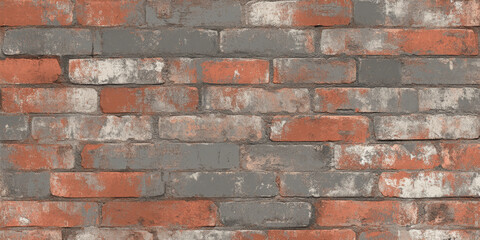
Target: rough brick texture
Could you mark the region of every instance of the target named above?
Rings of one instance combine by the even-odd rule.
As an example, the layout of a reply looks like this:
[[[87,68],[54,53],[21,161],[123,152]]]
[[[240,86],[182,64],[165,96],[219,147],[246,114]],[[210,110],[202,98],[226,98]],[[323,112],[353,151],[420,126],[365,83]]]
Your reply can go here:
[[[480,239],[480,62],[479,54],[480,0],[0,0],[0,239],[11,240],[473,240]]]

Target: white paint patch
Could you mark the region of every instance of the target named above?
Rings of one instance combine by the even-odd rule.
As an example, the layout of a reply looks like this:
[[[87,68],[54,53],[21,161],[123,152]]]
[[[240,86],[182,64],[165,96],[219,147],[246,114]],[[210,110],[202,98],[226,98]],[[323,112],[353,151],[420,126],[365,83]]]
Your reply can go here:
[[[254,26],[291,26],[293,21],[293,16],[296,4],[299,4],[295,1],[280,1],[276,2],[255,2],[249,5],[248,7],[247,24]]]
[[[165,240],[211,240],[228,239],[232,239],[236,233],[232,231],[205,230],[190,230],[174,231],[160,230],[157,234],[158,239]]]
[[[195,179],[193,180],[197,181],[200,174],[199,172],[194,172],[196,173],[192,173],[189,177],[191,179]]]
[[[286,120],[282,120],[274,123],[273,124],[271,127],[272,134],[277,136],[281,136],[284,130],[284,126],[287,122]]]
[[[26,226],[30,224],[30,220],[27,218],[23,217],[19,217],[19,218],[18,220],[21,225]]]
[[[387,186],[390,187],[400,189],[399,197],[408,198],[415,198],[438,197],[442,197],[451,195],[452,191],[451,186],[444,184],[445,174],[440,172],[427,173],[421,172],[417,175],[412,175],[412,178],[408,177],[400,179],[390,179],[386,178],[383,183],[382,181],[379,185],[381,192],[385,191]]]
[[[346,30],[344,29],[326,29],[322,31],[321,36],[321,45],[320,43],[322,53],[327,54],[336,54],[340,53],[344,51],[346,47]]]
[[[70,89],[67,93],[67,97],[69,102],[68,105],[72,109],[71,111],[83,113],[91,113],[97,111],[98,101],[98,95],[96,90],[95,89],[85,88],[73,88],[75,89]]]

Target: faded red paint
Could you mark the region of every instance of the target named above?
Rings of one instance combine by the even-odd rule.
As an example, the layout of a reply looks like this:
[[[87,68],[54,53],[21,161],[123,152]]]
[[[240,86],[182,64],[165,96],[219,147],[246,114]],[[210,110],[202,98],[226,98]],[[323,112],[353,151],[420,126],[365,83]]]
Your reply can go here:
[[[70,169],[74,167],[74,153],[71,145],[45,145],[23,144],[4,144],[1,146],[2,156],[7,163],[3,163],[7,166],[10,165],[12,169],[27,170],[56,169]]]
[[[225,59],[221,60],[202,61],[201,66],[202,71],[200,76],[203,83],[224,84],[263,84],[269,82],[269,62],[265,60],[253,59]]]
[[[349,89],[343,88],[338,89],[338,88],[334,89],[330,89],[327,88],[323,89],[315,89],[315,92],[320,99],[320,103],[321,105],[318,110],[318,111],[323,112],[334,112],[343,107],[349,104],[349,99],[348,95]]]
[[[325,26],[344,25],[348,25],[351,21],[353,5],[350,0],[304,0],[302,1],[298,1],[294,10],[293,11],[292,26]],[[341,9],[333,14],[334,12],[333,8]],[[286,8],[285,11],[289,11]]]
[[[351,240],[355,240],[356,238],[355,232],[351,230],[347,229],[333,229],[331,230],[272,230],[268,231],[268,239],[283,240],[321,240],[334,239]]]
[[[453,143],[445,143],[441,144],[442,152],[442,158],[443,160],[442,167],[446,169],[453,170],[458,170],[471,171],[480,169],[480,163],[479,159],[480,153],[480,144],[473,143],[469,144]]]
[[[71,0],[5,0],[0,2],[0,26],[18,26],[41,25],[68,25],[72,24],[73,18],[73,11],[74,5]]]
[[[77,20],[80,25],[97,26],[113,26],[130,25],[141,24],[143,21],[140,11],[144,11],[142,5],[144,1],[138,0],[77,0],[76,13]]]
[[[4,60],[0,60],[0,84],[39,84],[52,83],[56,81],[59,77],[62,71],[61,70],[59,63],[57,59],[6,59]]]

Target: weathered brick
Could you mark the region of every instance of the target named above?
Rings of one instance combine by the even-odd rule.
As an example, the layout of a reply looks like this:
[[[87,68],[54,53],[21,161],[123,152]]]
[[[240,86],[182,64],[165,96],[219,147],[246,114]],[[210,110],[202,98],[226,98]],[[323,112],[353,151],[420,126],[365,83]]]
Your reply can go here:
[[[28,117],[19,115],[1,115],[0,118],[0,140],[22,140],[27,138],[28,130]]]
[[[252,171],[308,171],[321,170],[328,167],[332,154],[332,148],[328,145],[246,145],[242,150],[242,155],[241,162],[242,168]]]
[[[358,142],[365,142],[369,135],[369,119],[363,116],[299,116],[293,117],[279,116],[274,118],[271,127],[270,139],[273,141],[335,141]]]
[[[228,59],[201,59],[195,60],[197,64],[196,69],[202,69],[197,74],[203,83],[224,84],[261,84],[269,82],[269,63],[267,60],[253,59],[226,58]]]
[[[304,227],[308,225],[311,217],[312,217],[312,208],[310,204],[305,202],[223,202],[219,204],[220,221],[226,226],[241,226],[266,227],[271,228],[294,227]]]
[[[420,170],[425,169],[432,169],[438,167],[441,163],[439,154],[433,144],[425,143],[406,143],[404,144],[394,144],[390,145],[386,144],[366,145],[336,145],[334,149],[334,154],[333,163],[336,169],[347,170],[382,169],[416,169]]]
[[[144,226],[181,227],[188,228],[215,226],[217,214],[217,208],[213,202],[205,200],[186,201],[178,200],[166,200],[164,201],[134,202],[122,202],[118,201],[105,203],[102,208],[102,226],[135,226],[139,225]]]
[[[418,93],[419,101],[420,111],[429,111],[433,110],[450,111],[472,112],[476,112],[480,111],[480,90],[475,88],[426,88],[424,89],[419,89]]]
[[[480,195],[480,176],[478,173],[468,172],[457,173],[451,172],[429,171],[423,172],[386,172],[381,174],[379,182],[379,188],[382,194],[389,197],[414,198],[456,197],[471,197]]]
[[[440,115],[425,115],[413,114],[415,115],[397,116],[378,116],[374,118],[375,132],[376,138],[380,140],[397,140],[420,139],[472,139],[480,137],[480,128],[477,116],[458,115],[454,116]]]
[[[44,198],[50,196],[49,179],[49,173],[47,172],[36,173],[30,172],[17,172],[15,173],[3,173],[0,177],[0,196],[4,197],[27,198]]]
[[[421,222],[427,225],[443,226],[447,225],[460,226],[476,227],[480,226],[477,216],[480,214],[479,210],[480,208],[480,202],[476,201],[429,201],[424,204],[422,211],[424,212]]]
[[[16,113],[91,113],[97,111],[98,105],[98,95],[97,91],[91,88],[1,88],[2,108],[3,112]]]
[[[145,24],[144,7],[143,8],[144,0],[76,0],[76,16],[78,24],[90,26],[114,26],[137,25],[141,25]]]
[[[274,72],[273,82],[276,83],[290,84],[301,83],[330,84],[354,83],[356,79],[356,64],[354,59],[341,59],[331,58],[327,59],[319,58],[311,58],[307,59],[301,58],[278,58],[273,60]]]
[[[3,52],[7,55],[88,55],[92,53],[92,35],[89,29],[75,29],[57,28],[53,29],[41,28],[24,28],[22,29],[13,29],[6,31],[3,46]]]
[[[186,173],[170,173],[169,186],[171,193],[174,197],[269,197],[277,195],[278,189],[275,179],[275,175],[272,173],[234,172],[190,172]]]
[[[385,26],[431,27],[443,27],[466,26],[478,26],[480,21],[477,17],[480,7],[480,1],[476,0],[470,1],[453,1],[453,2],[422,0],[416,1],[406,1],[384,0],[376,1],[366,0],[354,0],[354,10],[355,14],[354,19],[357,24],[372,26],[380,25]]]
[[[0,26],[21,26],[36,25],[63,26],[72,24],[74,3],[70,0],[23,0],[19,1],[15,0],[5,0],[0,3]]]
[[[0,201],[0,214],[3,218],[0,218],[0,225],[4,227],[24,227],[28,226],[49,227],[73,227],[90,226],[98,224],[99,208],[97,203],[49,201],[50,202],[24,201]]]
[[[160,143],[156,144],[142,143],[134,144],[89,144],[85,146],[81,154],[82,158],[82,168],[88,168],[111,169],[119,170],[128,169],[156,169],[179,170],[221,170],[234,169],[239,167],[239,148],[237,145],[225,143],[213,144],[194,144],[172,143]]]
[[[199,79],[200,72],[197,70],[202,67],[198,65],[199,61],[197,59],[187,58],[177,58],[168,60],[168,75],[170,81],[176,84],[193,84],[201,81]],[[232,79],[235,74],[231,75],[231,71],[229,71],[228,79]],[[236,67],[233,71],[238,70]]]
[[[430,229],[422,230],[418,229],[406,230],[392,230],[390,231],[371,231],[363,232],[359,235],[359,239],[362,240],[390,239],[393,240],[416,240],[439,239],[450,239],[469,240],[473,240],[478,238],[479,232],[470,230],[448,230]]]
[[[412,88],[315,88],[315,94],[313,102],[314,106],[314,111],[319,112],[335,112],[341,110],[351,110],[357,112],[417,112],[419,108],[418,92]]]
[[[430,85],[445,84],[453,85],[462,84],[479,84],[480,82],[478,76],[480,73],[478,66],[480,65],[480,61],[475,58],[410,58],[406,59],[402,59],[402,75],[401,82],[404,84],[432,84]]]
[[[0,230],[0,238],[8,240],[12,239],[25,240],[43,240],[47,239],[52,240],[62,240],[62,231],[60,230]]]
[[[212,30],[190,29],[179,28],[175,29],[149,30],[145,29],[105,29],[101,30],[102,34],[102,53],[108,55],[146,55],[169,54],[212,54],[217,52],[217,32]]]
[[[441,143],[441,154],[443,162],[442,165],[443,168],[451,170],[476,170],[480,169],[480,161],[478,161],[478,156],[480,156],[480,144],[474,143]]]
[[[255,26],[324,26],[347,25],[350,23],[352,15],[352,4],[350,0],[329,0],[325,1],[305,0],[301,0],[299,1],[278,1],[272,2],[266,1],[252,2],[247,5],[247,14],[246,18],[247,24]]]
[[[70,169],[74,167],[75,159],[73,149],[71,145],[45,145],[23,144],[0,144],[0,169],[29,170],[54,169]]]
[[[168,230],[161,228],[156,232],[157,239],[168,240],[199,240],[203,239],[222,240],[267,240],[267,235],[264,231],[256,230],[237,230],[235,231],[225,230]]]
[[[293,89],[283,88],[281,89],[269,90],[258,88],[243,88],[221,87],[207,87],[203,95],[203,103],[206,110],[219,110],[228,111],[236,113],[250,112],[255,113],[286,112],[290,113],[303,112],[308,112],[310,109],[310,101],[309,92],[307,88]]]
[[[320,200],[315,204],[316,210],[316,223],[320,226],[371,226],[394,225],[400,225],[402,226],[416,224],[418,215],[418,208],[416,202],[406,201],[362,201],[340,200]]]
[[[70,81],[79,84],[92,84],[96,85],[105,84],[160,84],[166,82],[162,75],[165,63],[162,58],[111,58],[91,59],[69,59],[69,73]]]
[[[178,0],[168,1],[148,0],[148,4],[146,10],[146,17],[148,25],[154,26],[172,24],[187,26],[216,26],[223,27],[236,26],[241,24],[242,16],[242,9],[241,2],[234,0],[210,1],[193,0],[189,1]]]
[[[146,230],[132,229],[114,229],[104,228],[88,227],[83,229],[71,231],[66,233],[66,240],[100,239],[105,240],[115,239],[116,240],[129,240],[133,239],[146,240],[153,240],[154,235]]]
[[[220,115],[199,115],[195,116],[182,116],[160,117],[158,122],[160,139],[176,139],[184,141],[197,141],[212,142],[235,141],[244,141],[255,142],[261,140],[264,135],[264,122],[260,117],[256,116],[228,115],[226,116]]]
[[[147,140],[152,138],[152,119],[148,116],[123,116],[119,117],[115,116],[71,116],[69,117],[34,117],[32,120],[32,137],[37,140],[42,142],[68,140],[80,140],[103,141],[124,141],[129,139],[140,140]]]
[[[58,78],[62,71],[58,62],[58,60],[54,59],[10,59],[0,60],[0,84],[42,84],[51,83],[55,82]]]
[[[374,174],[367,173],[337,172],[317,172],[313,173],[284,173],[280,174],[280,194],[283,196],[312,197],[364,197],[373,196],[373,192],[375,187],[376,177]]]
[[[192,112],[197,109],[199,100],[198,91],[196,87],[144,87],[140,88],[103,88],[100,94],[100,107],[104,113],[137,113],[176,112]]]
[[[360,59],[360,62],[358,74],[358,82],[362,84],[367,84],[373,86],[394,86],[400,83],[402,76],[401,61],[397,59],[378,59]]]
[[[220,32],[220,48],[223,53],[244,53],[258,55],[269,55],[278,56],[290,54],[291,55],[301,55],[310,54],[315,52],[315,32],[311,30],[301,30],[291,29],[287,30],[283,29],[228,29]]]
[[[417,55],[478,55],[478,40],[477,36],[472,30],[460,29],[375,29],[361,28],[359,29],[326,29],[322,31],[321,42],[321,50],[323,54],[330,55],[346,54],[349,55],[398,55],[402,54]]]
[[[84,172],[80,173],[58,172],[52,174],[50,178],[50,186],[52,195],[61,197],[74,198],[105,197],[146,197],[159,196],[163,194],[165,190],[165,185],[162,179],[161,174],[157,173],[129,172],[102,172],[94,173]]]
[[[268,231],[268,239],[283,240],[317,240],[326,239],[324,240],[331,239],[352,240],[356,240],[356,233],[349,229],[332,229],[330,230],[272,230]]]

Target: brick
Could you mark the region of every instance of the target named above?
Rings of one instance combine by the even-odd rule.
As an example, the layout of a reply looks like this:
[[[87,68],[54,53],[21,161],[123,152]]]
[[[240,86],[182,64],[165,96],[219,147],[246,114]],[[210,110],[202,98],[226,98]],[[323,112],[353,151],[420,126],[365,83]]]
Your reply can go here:
[[[378,59],[360,59],[360,62],[358,74],[358,82],[362,84],[366,84],[372,86],[394,86],[400,83],[402,78],[402,74],[401,61],[397,59]]]
[[[161,1],[149,0],[146,10],[146,17],[148,25],[157,26],[172,24],[195,27],[196,26],[214,26],[222,27],[237,26],[242,23],[242,9],[241,2],[234,0],[212,1],[203,1],[199,0],[187,1],[178,0],[172,1]]]
[[[245,54],[277,56],[286,55],[301,55],[310,54],[315,52],[315,32],[311,30],[300,30],[292,29],[288,30],[284,29],[228,29],[220,32],[220,50],[224,53],[230,54],[233,53],[245,53]]]
[[[445,111],[476,112],[480,111],[480,106],[479,108],[480,100],[480,91],[475,88],[426,88],[424,89],[419,89],[418,93],[419,99],[420,110],[425,111],[438,110]]]
[[[242,150],[241,164],[243,169],[254,171],[303,171],[322,170],[328,167],[332,154],[332,148],[328,145],[245,145]]]
[[[102,53],[108,55],[146,55],[169,54],[213,54],[217,52],[217,32],[212,30],[192,29],[186,29],[182,28],[157,30],[137,29],[125,28],[127,29],[105,29],[101,30],[102,36]]]
[[[246,18],[247,24],[254,26],[324,26],[347,25],[350,23],[352,15],[352,4],[350,0],[330,0],[324,1],[303,0],[299,1],[282,1],[270,2],[266,1],[252,2],[247,5],[247,13]]]
[[[478,227],[479,225],[478,218],[480,206],[478,201],[430,201],[426,202],[423,208],[424,214],[422,221],[424,224],[432,226],[443,226],[447,225],[459,226]]]
[[[18,172],[16,173],[3,173],[0,180],[1,184],[0,189],[0,196],[4,197],[25,198],[44,198],[50,196],[49,179],[49,173],[47,172],[36,173],[32,172]]]
[[[342,110],[349,110],[357,112],[417,112],[419,108],[418,94],[416,90],[411,88],[317,88],[313,99],[314,111],[319,112],[334,112]]]
[[[380,140],[397,140],[420,139],[469,139],[478,138],[480,135],[480,130],[477,116],[458,115],[454,116],[448,116],[440,114],[436,115],[425,115],[413,114],[415,115],[399,116],[379,116],[374,118],[375,132],[376,138]]]
[[[476,170],[480,169],[480,163],[478,160],[478,156],[480,156],[480,144],[472,143],[442,143],[441,145],[442,167],[446,169],[453,170],[465,170],[469,171]]]
[[[214,144],[195,144],[173,143],[160,143],[156,144],[142,143],[134,143],[130,144],[86,144],[81,154],[83,168],[112,169],[118,170],[133,169],[155,169],[178,170],[225,170],[238,168],[239,164],[239,147],[233,144],[224,143]]]
[[[283,88],[281,89],[269,90],[258,88],[243,88],[221,87],[207,87],[203,95],[203,102],[206,110],[224,111],[228,111],[236,113],[242,113],[246,112],[257,113],[283,112],[294,113],[299,113],[308,112],[310,109],[310,101],[309,92],[307,88],[293,89]]]
[[[69,59],[69,78],[72,83],[81,84],[91,84],[95,85],[112,84],[160,84],[166,82],[162,75],[163,69],[164,71],[165,61],[161,58],[106,58],[96,59],[91,58],[89,59]]]
[[[268,239],[283,240],[319,240],[325,239],[323,240],[331,239],[352,240],[356,240],[356,233],[349,229],[333,229],[329,230],[268,230]]]
[[[402,59],[402,76],[401,80],[402,84],[420,84],[424,85],[429,84],[433,85],[442,84],[454,85],[463,84],[479,84],[480,82],[477,76],[480,74],[480,72],[477,67],[480,63],[479,59],[471,58],[409,58],[407,59]]]
[[[157,239],[168,240],[181,240],[204,239],[210,239],[214,240],[218,239],[225,240],[267,240],[267,236],[265,232],[257,230],[237,230],[235,231],[223,230],[167,230],[160,228],[162,229],[158,229],[156,235]]]
[[[205,200],[186,201],[180,200],[166,200],[164,201],[134,202],[122,202],[118,201],[104,203],[102,210],[102,226],[135,226],[139,225],[144,226],[181,227],[189,228],[202,227],[208,227],[215,226],[217,211],[216,207],[213,202]]]
[[[78,24],[88,26],[119,26],[142,25],[145,23],[143,11],[145,11],[143,5],[144,1],[142,0],[77,0],[76,5],[76,16]]]
[[[0,169],[27,170],[57,169],[70,169],[74,167],[75,162],[74,151],[71,145],[46,145],[24,144],[0,144]]]
[[[336,55],[340,54],[355,55],[399,55],[403,54],[414,55],[478,55],[478,42],[477,37],[472,30],[456,29],[376,29],[362,28],[360,29],[326,29],[322,31],[321,42],[321,53],[328,55]]]
[[[417,224],[418,208],[415,202],[407,201],[362,201],[340,200],[321,200],[315,203],[316,213],[316,223],[320,226],[371,226],[394,225],[398,225],[403,226]]]
[[[219,209],[220,221],[226,226],[239,226],[275,228],[292,227],[304,227],[308,225],[311,217],[312,217],[312,208],[310,204],[305,202],[223,202],[219,204]]]
[[[0,225],[4,227],[24,227],[28,226],[49,227],[73,227],[90,226],[98,224],[99,209],[97,203],[49,201],[45,202],[29,201],[2,201],[0,204],[0,214],[2,217],[0,220]]]
[[[319,58],[278,58],[273,60],[274,72],[273,82],[276,83],[289,84],[304,83],[327,84],[346,84],[355,82],[356,78],[356,64],[354,59],[343,59],[331,58],[327,59]]]
[[[104,228],[88,227],[83,229],[71,231],[66,234],[66,240],[72,240],[95,239],[102,239],[109,240],[107,239],[126,240],[134,239],[149,240],[153,240],[153,234],[146,230],[130,229],[112,229]]]
[[[57,28],[53,29],[41,28],[23,28],[21,29],[13,29],[6,31],[3,46],[3,51],[5,55],[76,55],[90,55],[92,52],[92,35],[89,29],[75,29]]]
[[[6,0],[1,3],[0,8],[0,26],[20,26],[37,25],[60,26],[71,25],[73,20],[73,13],[74,3],[69,0],[43,0],[39,1],[33,0],[24,0],[20,1],[12,0]]]
[[[27,138],[29,126],[28,128],[28,117],[20,115],[2,115],[4,116],[0,116],[0,140],[23,140]]]
[[[150,197],[163,195],[164,191],[164,183],[161,178],[161,174],[153,173],[131,172],[108,172],[90,173],[86,172],[80,173],[75,173],[63,172],[61,173],[52,173],[50,180],[50,186],[52,195],[61,197],[72,198],[112,197]]]
[[[61,230],[1,230],[0,233],[0,238],[3,239],[9,239],[30,240],[43,240],[47,239],[52,240],[62,240],[62,234]]]
[[[192,112],[197,109],[199,101],[199,96],[197,88],[193,87],[143,87],[141,88],[103,88],[100,94],[100,107],[104,113],[146,113],[169,112]]]
[[[359,237],[359,239],[364,240],[384,239],[401,240],[416,240],[439,239],[449,239],[472,240],[478,238],[478,231],[464,230],[450,230],[428,229],[424,230],[418,229],[413,229],[411,230],[406,230],[376,231],[372,231],[362,232]]]
[[[355,14],[354,19],[356,23],[363,25],[373,26],[377,25],[388,26],[428,27],[444,27],[467,26],[479,26],[480,20],[476,17],[480,8],[478,0],[468,1],[459,1],[449,2],[424,0],[409,2],[411,1],[402,2],[391,0],[370,1],[354,0],[355,10]]]
[[[6,59],[4,60],[0,60],[0,84],[43,84],[52,83],[56,81],[62,72],[59,64],[57,59]]]
[[[203,141],[207,142],[244,141],[255,142],[261,140],[264,135],[264,122],[259,116],[252,116],[228,115],[230,116],[216,115],[210,115],[184,116],[160,117],[158,122],[160,139],[176,139],[184,141]]]
[[[415,170],[432,169],[441,166],[440,154],[433,144],[425,143],[406,143],[404,144],[394,144],[390,145],[386,144],[364,145],[336,145],[334,149],[334,154],[333,163],[336,169],[345,170],[356,170],[379,169],[410,169]]]
[[[125,141],[129,139],[140,140],[147,140],[152,138],[152,119],[148,116],[123,116],[119,117],[115,116],[71,116],[69,117],[34,117],[32,120],[32,135],[33,139],[43,142],[70,140],[101,141]]]
[[[448,197],[471,197],[479,195],[479,187],[480,177],[477,173],[469,172],[456,173],[452,172],[428,171],[423,172],[385,172],[381,174],[379,181],[379,188],[382,194],[389,197],[414,198],[425,198]]]
[[[201,81],[198,79],[201,72],[197,70],[202,67],[198,65],[199,61],[195,59],[189,58],[177,58],[175,59],[170,59],[168,62],[168,73],[170,81],[176,84],[193,84]],[[233,78],[230,71],[229,73],[228,78]],[[237,70],[239,69],[234,69]]]
[[[369,122],[368,118],[361,116],[300,116],[292,117],[280,116],[278,117],[274,117],[271,127],[270,139],[273,141],[341,141],[361,143],[366,141],[369,136]]]
[[[271,197],[277,195],[278,191],[275,175],[272,173],[234,172],[198,172],[178,173],[170,173],[169,186],[172,196],[177,197]]]
[[[313,173],[281,173],[279,178],[280,186],[280,195],[290,197],[296,196],[297,197],[364,197],[373,196],[373,192],[375,187],[376,177],[375,175],[369,173],[337,172],[317,172]]]
[[[265,60],[255,59],[242,59],[228,58],[226,59],[203,59],[199,62],[200,66],[196,67],[201,69],[201,71],[198,75],[202,82],[206,83],[221,84],[261,84],[269,82],[269,62]]]
[[[91,88],[1,88],[2,105],[2,109],[4,112],[15,113],[91,113],[97,111],[98,101],[98,94],[96,90]]]

